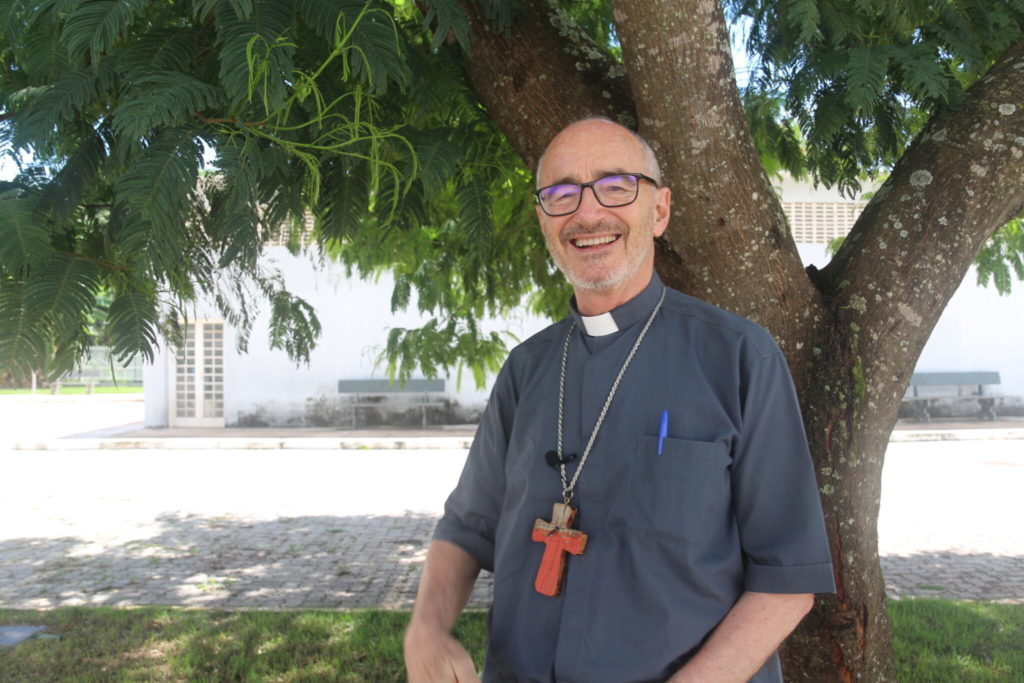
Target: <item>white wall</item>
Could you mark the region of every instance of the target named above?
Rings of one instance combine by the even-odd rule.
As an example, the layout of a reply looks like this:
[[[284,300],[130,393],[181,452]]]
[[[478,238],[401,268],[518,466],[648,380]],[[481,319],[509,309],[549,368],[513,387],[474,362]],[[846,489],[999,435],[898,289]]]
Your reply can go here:
[[[311,400],[336,400],[338,379],[385,378],[386,367],[374,367],[391,327],[418,327],[426,321],[415,312],[389,313],[393,279],[387,274],[374,283],[347,278],[340,266],[313,267],[309,257],[291,255],[281,246],[267,249],[267,262],[283,271],[288,289],[312,303],[324,328],[317,347],[312,353],[309,365],[296,367],[283,352],[268,347],[268,314],[265,309],[255,321],[246,355],[234,353],[235,333],[225,326],[225,421],[229,426],[261,414],[272,424],[303,423]],[[1001,298],[993,288],[978,288],[973,268],[947,307],[924,351],[917,367],[921,371],[995,370],[1001,373],[1003,395],[1024,396],[1024,355],[1019,351],[1024,334],[1024,283],[1018,284],[1011,296]],[[145,368],[146,426],[167,426],[170,354],[162,348],[154,364]],[[483,407],[489,390],[477,390],[470,372],[464,372],[459,390],[454,377],[445,378],[449,396],[468,409]],[[508,320],[488,320],[483,327],[488,331],[510,329],[521,341],[546,326],[548,322],[521,312]],[[828,262],[824,245],[798,245],[804,263],[822,267]],[[220,317],[214,309],[196,310],[196,317]]]
[[[388,273],[372,283],[346,277],[344,269],[336,264],[314,266],[309,256],[293,256],[284,247],[268,247],[264,262],[282,272],[287,289],[312,304],[323,327],[317,346],[311,353],[309,364],[296,366],[283,351],[269,349],[269,313],[266,303],[255,319],[246,354],[235,353],[235,335],[229,326],[225,325],[225,424],[264,419],[273,424],[303,424],[310,401],[336,399],[338,379],[387,378],[386,366],[376,361],[386,345],[388,331],[395,327],[421,327],[429,318],[416,313],[415,298],[407,311],[393,314],[389,311],[393,279]],[[164,351],[153,366],[146,369],[147,403],[147,426],[167,426],[166,379],[170,356]],[[455,375],[445,378],[447,395],[467,409],[482,409],[490,388],[477,389],[471,372],[466,370],[460,379]],[[503,320],[486,320],[481,326],[485,331],[508,330],[523,340],[550,323],[522,312]],[[196,317],[220,318],[214,307],[196,310]],[[514,338],[507,338],[510,349],[516,343]]]

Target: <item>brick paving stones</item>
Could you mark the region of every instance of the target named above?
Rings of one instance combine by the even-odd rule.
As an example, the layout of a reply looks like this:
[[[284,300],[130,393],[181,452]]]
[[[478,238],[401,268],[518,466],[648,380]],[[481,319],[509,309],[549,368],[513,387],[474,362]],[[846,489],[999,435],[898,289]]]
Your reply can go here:
[[[5,473],[0,510],[0,606],[8,608],[48,608],[71,605],[167,605],[259,609],[376,607],[410,609],[430,536],[446,494],[458,476],[465,450],[332,452],[318,451],[161,451],[34,452],[29,455],[0,452],[0,465]],[[955,444],[905,443],[889,449],[880,528],[882,563],[889,594],[896,598],[923,596],[1024,602],[1024,536],[1016,529],[1024,515],[1018,493],[1024,483],[1024,458],[1012,447],[993,442],[957,449]],[[487,605],[492,583],[486,574],[473,591],[471,605]]]

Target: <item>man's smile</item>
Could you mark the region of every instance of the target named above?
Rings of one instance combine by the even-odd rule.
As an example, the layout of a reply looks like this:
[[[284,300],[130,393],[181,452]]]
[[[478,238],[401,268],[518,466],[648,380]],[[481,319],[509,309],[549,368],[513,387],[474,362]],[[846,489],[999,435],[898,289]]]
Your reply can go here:
[[[609,244],[618,240],[622,236],[615,233],[615,235],[592,236],[569,239],[572,245],[580,249],[591,248]]]

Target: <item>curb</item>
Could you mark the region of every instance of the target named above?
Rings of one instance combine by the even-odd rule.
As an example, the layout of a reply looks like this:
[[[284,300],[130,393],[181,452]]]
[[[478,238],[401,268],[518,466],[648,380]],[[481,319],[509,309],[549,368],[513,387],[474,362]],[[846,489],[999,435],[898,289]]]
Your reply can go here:
[[[447,450],[468,449],[472,444],[473,436],[452,437],[302,437],[268,438],[234,437],[211,438],[207,437],[105,438],[68,438],[34,442],[30,441],[16,442],[10,448],[16,451],[81,451],[104,450],[413,450]],[[965,429],[961,430],[895,430],[890,437],[889,443],[952,441],[1024,440],[1024,429]]]
[[[1024,429],[970,429],[948,430],[902,430],[891,432],[889,443],[900,442],[958,441],[1024,440]]]
[[[103,450],[363,450],[446,450],[468,449],[472,442],[472,437],[381,437],[320,438],[314,437],[292,438],[210,438],[164,437],[135,439],[97,438],[61,439],[37,442],[17,442],[11,448],[16,451],[80,451]]]

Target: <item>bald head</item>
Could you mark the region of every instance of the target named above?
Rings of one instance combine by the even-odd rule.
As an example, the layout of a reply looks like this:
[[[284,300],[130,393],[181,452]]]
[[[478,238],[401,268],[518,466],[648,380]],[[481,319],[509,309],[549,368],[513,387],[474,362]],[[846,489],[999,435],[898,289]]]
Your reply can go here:
[[[588,147],[611,143],[624,143],[635,145],[642,158],[643,168],[632,168],[627,170],[645,173],[661,183],[661,175],[657,159],[653,150],[646,140],[633,130],[605,117],[594,116],[581,119],[562,129],[551,141],[538,161],[535,176],[536,186],[541,187],[550,183],[543,179],[544,162],[552,148],[560,148],[567,145],[581,145]],[[549,182],[556,182],[560,179]]]

